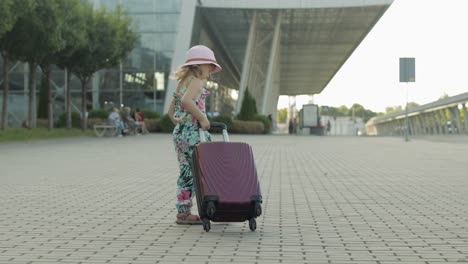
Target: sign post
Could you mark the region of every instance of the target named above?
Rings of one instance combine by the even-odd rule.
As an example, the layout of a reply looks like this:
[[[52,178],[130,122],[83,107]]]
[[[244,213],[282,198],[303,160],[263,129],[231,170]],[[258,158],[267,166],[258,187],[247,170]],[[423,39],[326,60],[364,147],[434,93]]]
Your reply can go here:
[[[408,110],[408,82],[415,82],[415,58],[400,58],[399,70],[400,74],[400,82],[405,82],[407,83],[406,88],[406,97],[405,118],[405,141],[409,141],[409,131]]]

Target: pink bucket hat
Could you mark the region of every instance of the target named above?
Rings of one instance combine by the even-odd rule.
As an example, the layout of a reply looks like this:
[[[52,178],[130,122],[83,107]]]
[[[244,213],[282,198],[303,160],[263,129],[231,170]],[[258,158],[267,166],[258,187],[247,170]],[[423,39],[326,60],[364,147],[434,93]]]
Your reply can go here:
[[[211,64],[215,66],[215,68],[212,73],[215,73],[221,71],[221,67],[217,62],[214,55],[213,51],[207,47],[202,45],[198,45],[189,49],[186,55],[185,65],[184,63],[181,67],[185,67],[190,65],[207,64]]]

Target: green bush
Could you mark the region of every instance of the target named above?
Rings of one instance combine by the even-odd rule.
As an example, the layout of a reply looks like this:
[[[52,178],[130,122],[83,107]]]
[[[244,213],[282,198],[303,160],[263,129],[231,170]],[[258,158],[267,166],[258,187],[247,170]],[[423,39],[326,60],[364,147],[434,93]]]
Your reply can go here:
[[[143,109],[141,112],[144,114],[145,118],[150,119],[156,119],[160,118],[160,114],[157,112],[150,109]]]
[[[227,115],[221,115],[214,117],[209,121],[215,122],[219,122],[223,123],[227,125],[228,131],[230,131],[231,126],[232,128],[233,121],[231,116]],[[216,128],[212,129],[209,131],[216,133],[221,133],[222,131],[222,129]]]
[[[258,121],[250,121],[234,120],[232,126],[230,130],[231,133],[244,134],[263,134],[264,132],[264,125],[262,122]]]
[[[77,112],[73,112],[71,113],[72,123],[72,128],[81,128],[81,121],[80,114]],[[57,127],[60,128],[65,128],[66,126],[66,111],[59,116],[59,120],[57,124]]]
[[[257,114],[256,101],[254,97],[249,93],[248,88],[246,88],[243,99],[240,112],[239,113],[237,117],[239,120],[250,121],[254,121]]]
[[[145,118],[145,124],[149,132],[153,133],[156,132],[160,132],[160,119],[152,119],[154,118],[149,119]]]
[[[172,121],[166,113],[165,116],[164,114],[160,120],[160,128],[161,132],[168,133],[172,133],[172,132],[174,128],[174,123],[173,125]]]
[[[110,113],[103,109],[96,109],[98,110],[93,110],[88,113],[88,119],[96,118],[103,119],[107,119]]]
[[[268,118],[267,116],[261,115],[256,115],[255,118],[256,121],[259,121],[263,123],[264,125],[264,132],[262,133],[266,134],[270,133],[271,127],[271,122]]]

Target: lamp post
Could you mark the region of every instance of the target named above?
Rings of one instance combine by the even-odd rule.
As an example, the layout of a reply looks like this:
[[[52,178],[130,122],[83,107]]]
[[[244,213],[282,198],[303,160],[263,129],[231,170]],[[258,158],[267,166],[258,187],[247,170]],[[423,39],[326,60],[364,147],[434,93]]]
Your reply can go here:
[[[120,60],[119,75],[119,97],[120,107],[123,107],[123,67],[122,60]]]

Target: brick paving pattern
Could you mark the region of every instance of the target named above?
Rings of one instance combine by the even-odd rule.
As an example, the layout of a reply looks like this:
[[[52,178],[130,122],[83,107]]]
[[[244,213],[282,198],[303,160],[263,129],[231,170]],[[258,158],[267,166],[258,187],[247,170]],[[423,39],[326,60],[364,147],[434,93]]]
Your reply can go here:
[[[147,136],[122,138],[85,138],[0,144],[0,263],[271,263],[468,263],[468,144],[461,144],[455,140],[447,141],[413,140],[408,143],[399,138],[315,137],[299,136],[247,136],[231,135],[231,141],[245,141],[253,146],[264,199],[262,216],[257,219],[257,232],[251,232],[247,223],[213,223],[210,233],[204,232],[201,226],[180,226],[175,224],[175,185],[178,169],[170,135],[159,134]]]

